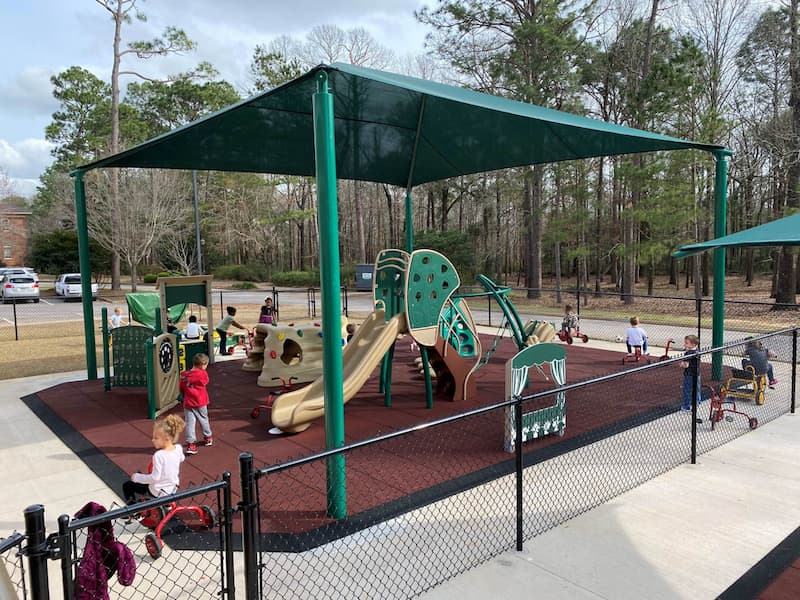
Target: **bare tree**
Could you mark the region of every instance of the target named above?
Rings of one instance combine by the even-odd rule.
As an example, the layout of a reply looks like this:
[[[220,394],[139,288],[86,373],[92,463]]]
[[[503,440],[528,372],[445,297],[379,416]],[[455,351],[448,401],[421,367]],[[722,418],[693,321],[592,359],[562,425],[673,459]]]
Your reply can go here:
[[[113,178],[110,173],[103,173],[98,177],[93,196],[95,200],[89,220],[90,233],[103,247],[110,247],[112,234],[117,249],[130,268],[132,291],[136,291],[138,265],[151,254],[170,229],[179,227],[190,196],[188,184],[179,172],[164,170],[129,170],[119,171],[117,191],[125,197],[124,218],[120,219],[112,232],[107,225],[105,216],[116,210]]]
[[[8,176],[4,169],[0,168],[0,199],[6,198],[14,194],[14,188],[13,183]]]
[[[182,30],[171,27],[167,27],[162,37],[147,41],[139,41],[130,43],[127,49],[122,49],[122,27],[134,18],[140,21],[146,21],[146,16],[136,8],[137,0],[94,0],[111,14],[114,24],[113,58],[111,82],[112,91],[111,106],[111,129],[110,152],[115,155],[120,149],[120,117],[119,113],[120,93],[120,76],[129,75],[151,81],[154,80],[135,71],[122,71],[120,65],[124,56],[134,54],[141,59],[185,52],[192,49],[194,45]],[[111,230],[111,234],[108,238],[108,243],[112,253],[112,289],[120,289],[120,258],[121,250],[116,242],[114,232],[118,227],[122,227],[127,217],[125,207],[119,202],[119,172],[115,169],[111,169],[111,190],[113,201],[108,208],[107,223]]]

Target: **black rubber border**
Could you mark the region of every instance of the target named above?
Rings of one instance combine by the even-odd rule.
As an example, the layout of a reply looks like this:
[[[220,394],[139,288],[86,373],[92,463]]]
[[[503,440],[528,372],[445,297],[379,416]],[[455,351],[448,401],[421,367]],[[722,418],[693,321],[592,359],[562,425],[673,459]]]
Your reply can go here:
[[[798,527],[765,556],[722,593],[718,596],[718,600],[727,600],[754,599],[764,592],[768,586],[778,579],[800,556],[800,527]],[[799,596],[800,591],[794,590]]]

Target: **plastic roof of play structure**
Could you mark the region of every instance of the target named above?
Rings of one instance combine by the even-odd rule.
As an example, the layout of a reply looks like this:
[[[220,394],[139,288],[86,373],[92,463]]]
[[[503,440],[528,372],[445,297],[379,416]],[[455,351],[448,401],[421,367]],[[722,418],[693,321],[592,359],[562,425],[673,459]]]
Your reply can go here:
[[[316,89],[315,75],[322,70],[327,72],[334,106],[337,178],[379,182],[410,188],[416,185],[455,176],[517,166],[599,156],[692,148],[714,152],[724,147],[674,138],[426,80],[339,63],[319,65],[302,76],[122,152],[79,167],[81,171],[104,167],[126,167],[216,170],[314,176],[315,170],[312,97]]]
[[[697,253],[722,247],[786,246],[800,246],[800,214],[795,214],[725,236],[694,244],[683,246],[673,255],[677,258],[686,257]]]

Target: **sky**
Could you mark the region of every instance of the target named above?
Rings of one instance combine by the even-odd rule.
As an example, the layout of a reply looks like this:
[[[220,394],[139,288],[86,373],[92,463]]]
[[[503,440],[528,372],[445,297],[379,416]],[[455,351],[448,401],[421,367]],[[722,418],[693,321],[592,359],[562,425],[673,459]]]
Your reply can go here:
[[[187,70],[202,61],[208,61],[242,93],[249,84],[247,70],[255,47],[284,34],[301,40],[316,25],[337,25],[343,29],[364,27],[382,44],[401,54],[422,54],[426,28],[415,20],[413,11],[430,2],[418,0],[199,0],[180,2],[173,0],[138,0],[137,5],[147,16],[147,22],[134,21],[123,30],[123,43],[155,38],[168,26],[181,27],[197,45],[197,50],[185,56],[156,57],[143,62],[130,55],[122,65],[156,79]],[[39,176],[51,162],[51,146],[45,139],[44,131],[59,104],[53,98],[50,77],[72,66],[81,66],[106,81],[110,81],[114,27],[110,14],[94,0],[0,0],[0,153],[0,169],[10,178],[15,194],[29,196],[34,195]],[[122,81],[123,90],[131,78]]]

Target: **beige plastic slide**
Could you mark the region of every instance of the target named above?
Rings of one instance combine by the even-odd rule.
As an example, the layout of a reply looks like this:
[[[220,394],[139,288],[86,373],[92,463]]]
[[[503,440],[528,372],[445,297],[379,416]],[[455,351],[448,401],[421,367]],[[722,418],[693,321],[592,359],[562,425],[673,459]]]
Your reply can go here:
[[[345,404],[359,391],[395,341],[398,334],[405,329],[405,314],[398,314],[386,323],[384,311],[378,310],[372,313],[357,330],[354,336],[343,350],[343,391]],[[307,429],[313,420],[324,415],[324,376],[321,376],[304,388],[277,396],[271,409],[271,419],[274,426],[285,432],[297,433]]]

